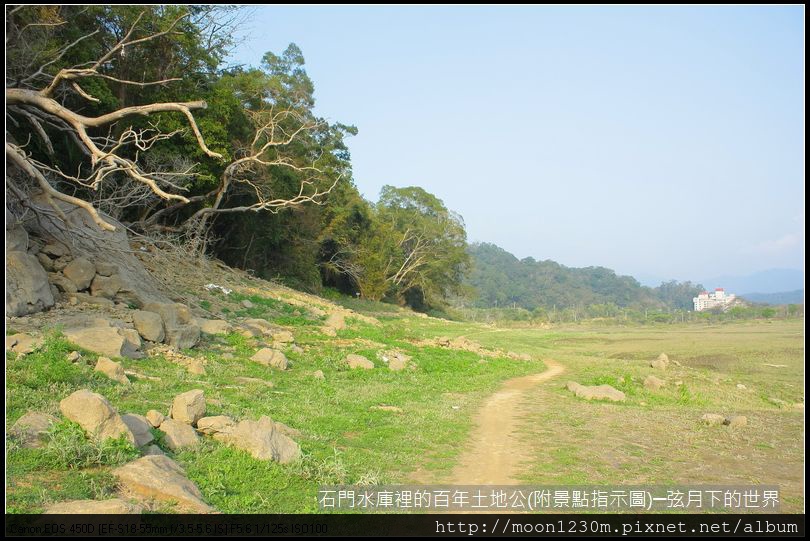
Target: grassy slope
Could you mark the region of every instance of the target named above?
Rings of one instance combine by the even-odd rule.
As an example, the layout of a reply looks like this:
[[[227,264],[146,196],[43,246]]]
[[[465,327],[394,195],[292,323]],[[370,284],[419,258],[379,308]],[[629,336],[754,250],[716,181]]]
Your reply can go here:
[[[62,339],[52,337],[40,351],[16,359],[12,353],[7,362],[7,428],[30,408],[58,415],[58,401],[80,388],[89,388],[106,396],[119,411],[145,414],[150,408],[166,412],[174,395],[197,388],[205,390],[209,415],[224,414],[239,418],[257,418],[264,414],[300,430],[304,460],[285,466],[259,460],[207,438],[201,448],[174,456],[201,489],[207,501],[223,512],[317,512],[316,496],[320,484],[404,482],[417,467],[439,472],[449,469],[467,435],[476,404],[506,378],[543,370],[542,361],[525,362],[494,358],[481,363],[479,354],[414,345],[409,340],[440,334],[455,334],[468,328],[441,321],[399,316],[382,319],[381,326],[350,320],[350,326],[334,339],[320,334],[318,318],[307,314],[305,310],[254,295],[254,309],[228,308],[228,314],[264,318],[291,328],[304,353],[286,352],[293,367],[281,373],[248,360],[260,344],[236,334],[210,338],[186,354],[206,358],[206,375],[192,375],[160,356],[138,360],[122,359],[125,368],[159,380],[132,377],[132,386],[120,386],[91,370],[95,355],[86,353],[90,365],[69,363],[64,356],[74,348]],[[37,512],[50,502],[76,498],[105,498],[114,493],[115,483],[108,470],[127,459],[126,450],[118,453],[99,451],[77,467],[68,468],[56,456],[78,452],[86,442],[60,438],[41,451],[12,446],[8,454],[7,512]],[[375,356],[378,351],[395,347],[411,355],[418,369],[390,372]],[[349,352],[365,355],[376,363],[375,371],[347,370],[342,361]],[[274,386],[236,383],[238,375],[273,381]],[[403,412],[382,411],[372,407],[382,405],[398,406]],[[325,372],[324,382],[311,375],[316,369]],[[57,432],[70,432],[70,426],[62,425]],[[233,359],[222,357],[228,351]]]

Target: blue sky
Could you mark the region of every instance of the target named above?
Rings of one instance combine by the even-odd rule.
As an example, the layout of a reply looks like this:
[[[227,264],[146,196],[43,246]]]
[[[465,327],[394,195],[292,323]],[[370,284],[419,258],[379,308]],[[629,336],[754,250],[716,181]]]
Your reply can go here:
[[[804,269],[804,7],[385,7],[255,7],[232,61],[257,65],[265,51],[281,52],[292,41],[302,49],[316,89],[318,115],[357,126],[360,133],[349,141],[356,184],[366,198],[375,200],[384,184],[424,186],[465,218],[469,240],[494,242],[518,256],[552,259],[569,266],[603,265],[634,276],[698,280],[715,275],[738,275],[775,267]]]

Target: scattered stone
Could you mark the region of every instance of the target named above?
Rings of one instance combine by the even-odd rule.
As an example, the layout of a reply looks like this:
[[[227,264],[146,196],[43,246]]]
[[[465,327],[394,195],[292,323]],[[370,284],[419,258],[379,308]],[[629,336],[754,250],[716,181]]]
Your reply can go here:
[[[77,301],[77,303],[89,304],[91,305],[100,306],[104,308],[114,308],[115,304],[112,300],[101,297],[94,297],[86,293],[79,292],[72,295]]]
[[[63,275],[75,284],[76,288],[80,291],[87,289],[91,284],[96,273],[95,266],[92,262],[82,257],[78,257],[69,263],[62,271]]]
[[[34,337],[24,333],[16,333],[18,334],[10,335],[5,337],[6,351],[11,351],[19,355],[25,355],[34,351],[40,347],[43,339]]]
[[[356,369],[360,368],[368,370],[375,368],[373,362],[363,356],[355,354],[349,354],[346,358],[346,362],[351,369]]]
[[[341,330],[346,328],[345,318],[344,318],[343,314],[335,312],[328,316],[325,322],[325,327],[333,329],[334,331]]]
[[[235,382],[246,384],[258,384],[263,385],[268,387],[272,387],[275,385],[270,381],[257,378],[239,376],[235,378]]]
[[[140,310],[135,310],[132,315],[133,324],[141,337],[152,342],[162,342],[165,336],[162,319],[159,314],[152,312]]]
[[[155,439],[151,431],[152,425],[146,417],[136,414],[125,414],[121,416],[122,421],[129,427],[135,438],[135,445],[138,447],[142,447],[150,443]]]
[[[744,384],[740,383],[738,383],[737,385],[736,383],[736,388],[740,390],[747,390],[747,388]]]
[[[52,259],[46,255],[40,252],[40,253],[36,254],[36,257],[42,266],[45,271],[49,273],[49,279],[51,273],[55,270]],[[16,251],[14,250],[8,250],[11,251]],[[18,250],[21,251],[26,251],[24,250]]]
[[[105,397],[86,389],[82,389],[75,392],[60,402],[60,410],[66,418],[79,424],[90,437],[99,441],[109,438],[120,438],[123,434],[130,442],[135,443],[134,435]]]
[[[102,356],[99,357],[95,367],[95,371],[101,372],[111,379],[123,384],[130,384],[130,381],[124,373],[124,370],[121,364],[106,357]]]
[[[288,367],[288,360],[283,352],[269,348],[262,348],[255,354],[250,359],[257,362],[265,366],[268,366],[282,370],[286,370]]]
[[[83,358],[79,352],[74,350],[67,355],[67,360],[74,363],[79,361]]]
[[[110,299],[114,299],[123,286],[123,282],[118,274],[108,277],[100,275],[96,275],[90,286],[90,292],[92,296],[102,297]]]
[[[290,348],[291,351],[298,354],[304,353],[304,349],[296,344],[293,344]]]
[[[55,304],[54,298],[48,280],[48,276],[37,258],[23,251],[9,251],[6,255],[6,316],[22,316],[38,312],[51,307]]]
[[[283,464],[291,462],[300,457],[300,447],[290,438],[277,429],[275,424],[269,417],[263,416],[259,421],[243,420],[227,431],[214,434],[214,438],[246,451],[259,460],[273,460]]]
[[[666,370],[668,364],[660,360],[657,359],[650,362],[650,366],[658,370]]]
[[[52,261],[53,271],[62,272],[65,268],[73,259],[70,255],[64,255],[66,256],[61,256],[56,259]]]
[[[6,250],[9,251],[27,252],[29,245],[29,240],[27,231],[21,226],[15,223],[12,227],[9,228],[7,223],[6,236]]]
[[[173,419],[186,424],[194,425],[198,419],[202,418],[205,414],[206,404],[203,390],[195,389],[186,392],[176,396],[171,406],[170,415]]]
[[[665,381],[660,379],[652,375],[650,375],[645,378],[644,383],[645,388],[652,390],[658,390],[665,385]]]
[[[73,500],[56,503],[47,507],[44,512],[46,514],[141,514],[143,510],[142,506],[135,505],[118,498],[104,500]]]
[[[724,416],[719,414],[707,413],[702,416],[701,419],[702,423],[708,426],[715,426],[723,424],[725,420]]]
[[[282,344],[290,343],[294,342],[294,338],[293,334],[289,331],[283,330],[279,330],[281,331],[276,331],[271,334],[273,341]]]
[[[160,427],[160,426],[165,419],[165,416],[160,412],[156,410],[149,410],[145,417],[152,427],[156,428]]]
[[[24,447],[31,448],[41,448],[46,442],[47,432],[54,423],[58,422],[57,418],[49,414],[32,411],[28,411],[14,423],[8,433],[17,438]]]
[[[168,457],[152,455],[140,458],[113,471],[125,489],[144,498],[177,502],[179,506],[193,513],[210,513],[214,509],[203,502],[201,492],[186,476],[181,467]]]
[[[207,435],[211,435],[229,430],[236,423],[233,419],[227,416],[221,415],[219,416],[204,417],[198,420],[197,427],[198,432]]]
[[[271,334],[279,329],[264,319],[253,318],[244,320],[242,324],[242,329],[247,332],[247,335],[255,337],[271,335]]]
[[[249,300],[247,299],[243,299],[240,304],[245,308],[248,309],[250,309],[254,307],[253,303]]]
[[[167,447],[173,451],[177,451],[184,448],[193,447],[198,444],[199,438],[194,428],[190,425],[167,417],[161,424],[159,428],[165,435],[163,440]]]
[[[388,366],[390,370],[395,371],[399,371],[408,368],[411,357],[403,353],[394,351],[396,352],[391,352],[387,355],[388,359]]]
[[[736,416],[731,416],[724,419],[723,424],[728,426],[731,428],[737,428],[742,427],[747,425],[747,416],[738,415]]]
[[[200,325],[201,332],[212,335],[229,333],[232,329],[232,325],[228,322],[224,320],[212,320],[199,318],[196,322]]]
[[[576,382],[569,381],[566,387],[578,397],[588,400],[606,400],[622,402],[625,401],[625,394],[611,386],[606,384],[595,386],[584,386]]]
[[[321,380],[325,380],[325,376],[322,370],[318,370],[313,373],[313,377],[316,379]]]
[[[125,343],[125,347],[128,351],[127,357],[139,358],[144,355],[138,351],[143,345],[140,335],[137,330],[130,328],[120,328],[119,333],[124,337]]]

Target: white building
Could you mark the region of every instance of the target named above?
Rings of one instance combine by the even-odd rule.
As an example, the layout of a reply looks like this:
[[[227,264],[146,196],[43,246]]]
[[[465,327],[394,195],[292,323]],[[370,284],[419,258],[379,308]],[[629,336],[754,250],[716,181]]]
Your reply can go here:
[[[695,311],[703,311],[718,307],[724,310],[733,304],[737,296],[733,294],[726,294],[723,288],[716,288],[715,292],[711,293],[705,291],[701,292],[698,296],[693,298],[694,308]]]

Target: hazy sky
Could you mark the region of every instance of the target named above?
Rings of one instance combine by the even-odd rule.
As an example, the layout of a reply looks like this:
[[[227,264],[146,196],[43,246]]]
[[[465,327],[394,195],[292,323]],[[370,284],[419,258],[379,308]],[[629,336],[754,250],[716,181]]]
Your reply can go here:
[[[631,8],[559,7],[266,7],[255,8],[233,61],[257,66],[265,51],[281,52],[292,41],[302,49],[316,89],[318,115],[359,127],[359,134],[349,140],[356,184],[365,197],[375,201],[383,184],[423,186],[464,217],[470,241],[494,242],[518,256],[552,259],[569,266],[604,265],[625,274],[696,280],[720,274],[737,275],[774,267],[804,268],[804,7]]]

